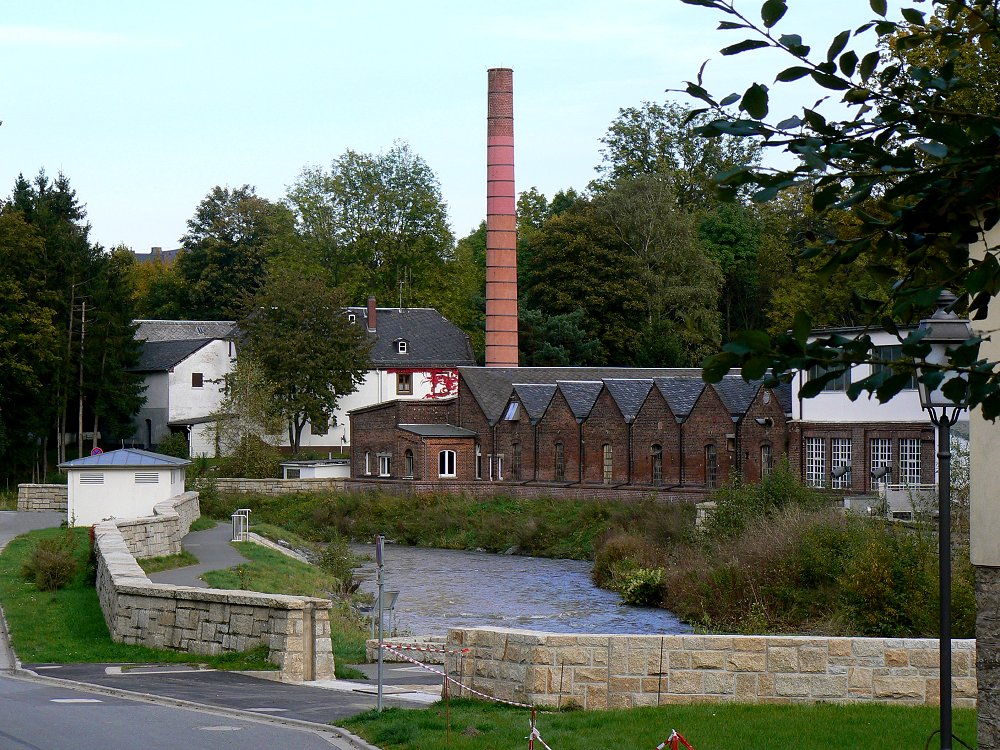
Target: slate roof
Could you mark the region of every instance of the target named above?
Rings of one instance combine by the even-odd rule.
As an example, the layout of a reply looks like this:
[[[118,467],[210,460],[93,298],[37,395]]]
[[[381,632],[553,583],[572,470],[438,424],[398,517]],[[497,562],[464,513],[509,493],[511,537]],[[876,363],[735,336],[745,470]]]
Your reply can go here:
[[[139,467],[172,468],[185,466],[191,463],[189,460],[132,448],[126,449],[122,448],[97,455],[75,459],[58,464],[58,468],[126,468]]]
[[[556,384],[518,383],[513,385],[513,389],[530,421],[535,424],[542,418],[549,405],[556,390]]]
[[[603,381],[558,381],[557,385],[567,402],[576,419],[582,421],[588,417],[603,387]]]
[[[726,376],[714,386],[734,419],[743,416],[751,405],[761,386],[760,381],[746,382],[741,376]]]
[[[626,368],[604,367],[529,367],[513,368],[459,367],[460,373],[470,392],[479,404],[489,422],[494,425],[500,418],[513,390],[513,383],[526,384],[554,384],[559,381],[600,381],[606,379],[651,379],[661,377],[695,378],[701,384],[701,370],[696,368]]]
[[[448,424],[400,424],[397,428],[424,437],[474,437],[478,434],[471,430]]]
[[[651,379],[605,379],[604,384],[615,401],[621,412],[627,424],[634,421],[642,405],[645,401],[654,383]]]
[[[376,331],[369,333],[369,337],[375,341],[370,355],[372,363],[377,367],[387,368],[426,367],[450,367],[474,365],[475,359],[468,336],[460,329],[436,310],[428,308],[376,308]],[[358,325],[368,327],[368,307],[349,307],[346,312],[356,315]],[[396,346],[399,340],[407,341],[407,353],[399,353]]]
[[[128,370],[136,373],[167,371],[192,354],[202,348],[215,339],[196,339],[190,340],[148,341],[143,343],[142,349],[138,363],[133,367]]]
[[[138,340],[143,340],[147,342],[168,341],[193,340],[221,338],[227,338],[234,335],[237,323],[230,321],[200,321],[156,320],[144,319],[134,321],[138,326],[134,337]]]
[[[786,415],[791,415],[793,398],[791,383],[781,383],[776,388],[772,389]]]

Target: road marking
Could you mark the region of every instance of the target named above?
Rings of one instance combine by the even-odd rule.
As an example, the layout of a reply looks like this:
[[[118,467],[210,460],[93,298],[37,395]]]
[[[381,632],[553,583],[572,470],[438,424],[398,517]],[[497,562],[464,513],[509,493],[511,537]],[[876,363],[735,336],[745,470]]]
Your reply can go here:
[[[197,729],[200,731],[241,731],[243,727],[224,725],[219,725],[215,726],[211,726],[199,727]]]
[[[286,712],[288,709],[273,707],[251,707],[243,710],[259,712],[277,713],[282,712]]]
[[[38,671],[45,670],[54,670],[63,668],[62,665],[50,665],[46,666],[37,666],[33,668]]]
[[[86,703],[101,703],[102,701],[98,699],[73,698],[71,699],[51,699],[50,702],[67,704]]]
[[[217,670],[211,669],[185,668],[183,667],[159,670],[153,669],[131,668],[124,668],[120,666],[111,666],[105,668],[105,674],[109,676],[116,676],[135,675],[139,676],[169,674],[178,674],[203,673]]]

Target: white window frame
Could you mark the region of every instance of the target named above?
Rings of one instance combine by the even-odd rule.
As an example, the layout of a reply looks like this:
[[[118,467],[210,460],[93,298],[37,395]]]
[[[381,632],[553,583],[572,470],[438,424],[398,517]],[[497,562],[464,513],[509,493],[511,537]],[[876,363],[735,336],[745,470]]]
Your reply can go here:
[[[892,480],[893,456],[892,451],[892,442],[891,438],[869,438],[869,463],[870,475],[874,470],[884,466],[889,468],[889,473],[885,476],[879,479],[872,478],[873,486],[890,483]]]
[[[387,477],[391,476],[391,454],[385,453],[382,454],[378,454],[378,459],[379,477]]]
[[[769,443],[765,443],[760,446],[761,456],[761,477],[763,478],[771,475],[773,471],[773,446]]]
[[[371,475],[371,451],[364,453],[364,475]]]
[[[817,487],[826,487],[826,439],[822,437],[807,437],[804,442],[805,460],[805,482],[808,486]]]
[[[482,445],[476,442],[475,449],[475,477],[478,481],[482,479]]]
[[[452,478],[456,477],[456,451],[449,449],[439,450],[438,459],[438,476],[441,478]]]
[[[851,438],[831,438],[831,469],[841,466],[846,466],[847,470],[843,476],[839,477],[835,477],[831,475],[831,487],[835,489],[840,489],[849,488],[851,485],[852,474],[851,470],[852,462],[852,442]]]
[[[899,479],[902,484],[911,486],[921,484],[921,442],[919,438],[899,438]]]
[[[397,341],[397,353],[404,354],[408,353],[408,342],[402,339]]]
[[[613,478],[613,449],[611,443],[605,443],[602,447],[602,476],[603,484],[611,485]]]

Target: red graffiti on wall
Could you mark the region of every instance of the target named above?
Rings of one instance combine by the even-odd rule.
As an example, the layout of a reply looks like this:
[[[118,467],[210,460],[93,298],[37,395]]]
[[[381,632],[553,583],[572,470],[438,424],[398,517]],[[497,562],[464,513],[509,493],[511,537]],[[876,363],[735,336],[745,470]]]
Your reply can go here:
[[[439,370],[431,370],[427,372],[424,378],[424,384],[429,385],[429,393],[423,398],[432,399],[444,398],[457,395],[458,391],[458,374],[457,370],[449,369],[441,369]]]

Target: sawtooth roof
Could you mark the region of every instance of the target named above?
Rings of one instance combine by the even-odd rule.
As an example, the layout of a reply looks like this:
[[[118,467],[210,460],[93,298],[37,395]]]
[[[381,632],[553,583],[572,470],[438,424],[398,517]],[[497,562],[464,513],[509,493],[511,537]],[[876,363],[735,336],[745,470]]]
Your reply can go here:
[[[368,307],[349,307],[347,312],[356,316],[356,324],[365,326],[369,336],[374,342],[370,355],[371,361],[376,367],[389,368],[426,367],[431,366],[450,367],[475,365],[475,358],[468,336],[460,329],[436,310],[429,308],[376,308],[376,328],[375,332],[368,330]],[[406,353],[398,352],[398,343],[401,339],[406,342]]]
[[[688,416],[705,388],[705,382],[700,378],[678,377],[655,378],[654,383],[664,398],[676,418],[684,419]]]
[[[605,379],[604,383],[620,410],[627,424],[635,420],[653,385],[653,381],[649,379]]]
[[[582,421],[588,417],[603,387],[603,381],[558,381],[556,385],[566,400],[576,419]]]
[[[540,420],[549,406],[556,390],[556,384],[518,383],[513,385],[514,391],[530,421],[534,424]]]

